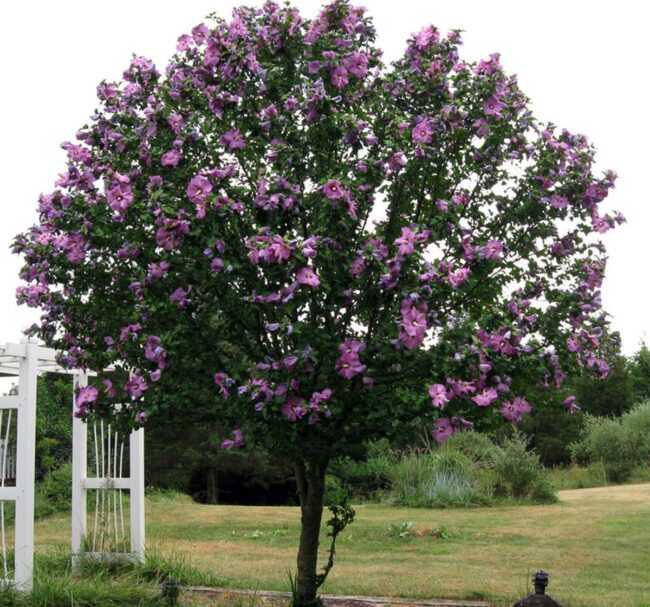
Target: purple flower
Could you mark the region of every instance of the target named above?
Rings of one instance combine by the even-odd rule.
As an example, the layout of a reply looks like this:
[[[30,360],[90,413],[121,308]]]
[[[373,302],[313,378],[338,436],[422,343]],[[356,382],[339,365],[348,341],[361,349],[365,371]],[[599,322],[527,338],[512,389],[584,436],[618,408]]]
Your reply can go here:
[[[191,286],[187,286],[186,288],[179,287],[174,291],[170,297],[170,301],[176,305],[181,308],[186,308],[189,304],[189,294],[191,290]]]
[[[80,388],[77,394],[76,399],[76,404],[80,409],[88,404],[96,401],[98,397],[98,391],[96,387],[92,386],[85,386]]]
[[[367,74],[368,68],[368,58],[365,54],[354,52],[346,57],[345,62],[345,66],[349,72],[358,78],[363,78]]]
[[[229,398],[230,394],[229,388],[234,385],[234,381],[223,372],[217,372],[214,376],[214,382],[218,387],[221,393],[225,398]]]
[[[359,357],[359,353],[365,348],[364,344],[347,338],[343,343],[339,345],[339,351],[341,355],[336,362],[335,368],[337,373],[346,379],[350,379],[360,373],[362,373],[368,368],[362,364]]]
[[[565,399],[564,404],[567,408],[568,413],[571,414],[578,412],[581,410],[579,406],[575,404],[576,397],[574,395],[570,395]]]
[[[307,285],[313,287],[318,287],[320,284],[320,279],[311,267],[305,266],[298,270],[296,278],[297,282],[301,285]]]
[[[206,40],[209,35],[209,30],[207,26],[203,23],[196,26],[191,30],[192,36],[197,46],[201,46]]]
[[[295,355],[291,355],[283,359],[283,363],[286,368],[289,372],[293,372],[296,368],[298,361],[298,357]]]
[[[308,259],[312,259],[316,257],[317,253],[317,248],[319,241],[319,237],[310,237],[303,241],[302,246],[302,252]]]
[[[166,349],[161,346],[161,341],[160,337],[153,335],[149,335],[147,338],[145,348],[145,357],[150,361],[157,363],[159,369],[164,369],[167,365],[166,361],[167,353]]]
[[[196,175],[189,182],[186,192],[188,197],[193,203],[198,204],[205,202],[206,197],[212,192],[212,185],[208,179],[201,175]]]
[[[426,311],[427,307],[424,301],[417,308],[409,297],[403,301],[401,308],[402,320],[400,324],[399,341],[408,349],[416,349],[423,341],[427,330]]]
[[[504,247],[502,243],[499,240],[491,239],[486,244],[483,251],[483,255],[484,259],[488,260],[492,260],[496,261],[499,260],[503,251]]]
[[[103,379],[102,382],[103,383],[105,392],[109,398],[114,398],[116,395],[116,390],[113,386],[113,383],[108,379]]]
[[[438,42],[439,38],[439,35],[436,29],[432,26],[426,26],[416,35],[415,39],[415,43],[418,49],[422,50],[426,48],[433,42]]]
[[[161,164],[164,166],[171,166],[175,167],[179,164],[182,157],[178,150],[171,150],[164,153],[161,158]]]
[[[344,66],[339,66],[332,71],[331,77],[331,81],[332,85],[339,89],[343,89],[348,83],[348,71]]]
[[[126,384],[124,388],[125,392],[133,399],[139,398],[148,388],[147,383],[141,375],[139,371],[136,372],[129,380]]]
[[[528,402],[521,397],[517,397],[511,401],[504,402],[500,410],[504,417],[506,419],[514,423],[520,422],[524,413],[528,413],[531,411],[531,407]]]
[[[488,388],[481,393],[474,396],[471,400],[481,407],[485,407],[488,406],[498,398],[498,392],[493,388]]]
[[[136,421],[142,425],[144,425],[149,417],[145,411],[140,411],[136,414]]]
[[[282,405],[281,410],[282,414],[286,416],[288,420],[294,422],[303,417],[309,410],[304,406],[305,402],[303,398],[296,396],[292,396]]]
[[[179,114],[172,114],[166,119],[170,127],[175,134],[179,134],[184,127],[184,121],[183,117]]]
[[[234,439],[228,439],[224,440],[221,444],[221,448],[228,450],[234,447],[242,447],[245,443],[243,433],[241,429],[237,427],[232,434]]]
[[[395,244],[399,246],[398,253],[401,255],[405,255],[413,253],[414,249],[415,240],[416,234],[410,228],[406,227],[401,227],[402,235],[394,240]]]
[[[148,273],[145,279],[145,284],[149,284],[155,280],[159,279],[165,276],[168,271],[170,267],[170,263],[166,261],[162,261],[158,264],[154,263],[149,264],[148,269]]]
[[[332,389],[327,388],[320,392],[313,392],[309,405],[310,409],[317,411],[320,411],[322,404],[329,399],[332,395]]]
[[[433,428],[431,432],[432,437],[439,443],[443,443],[447,441],[454,433],[454,428],[451,422],[448,418],[439,418],[435,423]]]
[[[502,117],[501,111],[505,106],[494,94],[486,99],[483,103],[483,110],[485,115],[489,116]]]
[[[550,205],[554,208],[562,210],[568,207],[568,201],[566,197],[556,194],[552,194],[550,201]]]
[[[242,149],[246,147],[246,143],[242,135],[238,129],[236,128],[228,131],[221,135],[220,140],[221,144],[225,146],[229,149]]]
[[[323,192],[327,198],[332,200],[336,200],[344,197],[345,193],[341,186],[341,182],[338,180],[330,179],[323,187]]]
[[[455,395],[463,397],[475,392],[476,389],[473,383],[474,382],[461,380],[448,379],[448,384],[450,385],[451,389]]]
[[[425,120],[421,120],[416,124],[412,130],[412,140],[416,143],[420,144],[425,143],[427,144],[432,142],[433,129],[429,123],[429,122]]]
[[[453,272],[449,272],[448,277],[450,283],[453,289],[458,289],[459,286],[466,282],[470,274],[470,270],[466,268],[462,268]]]
[[[441,384],[434,384],[429,387],[428,393],[431,398],[432,404],[435,408],[443,409],[449,400],[445,386]]]
[[[108,204],[117,216],[123,217],[126,211],[131,205],[134,198],[133,192],[130,185],[127,183],[119,183],[107,191],[106,195]]]
[[[402,151],[398,151],[391,156],[388,161],[389,170],[394,173],[398,171],[407,164],[407,159]]]

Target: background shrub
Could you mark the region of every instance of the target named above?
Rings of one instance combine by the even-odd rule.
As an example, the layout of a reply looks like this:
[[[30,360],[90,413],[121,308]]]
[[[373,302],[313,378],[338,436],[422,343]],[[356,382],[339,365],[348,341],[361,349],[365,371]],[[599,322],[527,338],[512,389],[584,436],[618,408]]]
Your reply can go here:
[[[556,499],[553,488],[546,470],[541,463],[539,455],[533,451],[529,450],[530,439],[516,429],[513,434],[504,440],[502,445],[494,453],[492,466],[494,471],[496,484],[495,491],[497,495],[503,495],[519,499],[531,499],[535,501],[555,501]]]
[[[604,467],[608,482],[622,482],[629,479],[635,466],[639,465],[650,458],[650,402],[647,401],[636,406],[619,418],[586,416],[580,439],[571,445],[572,456],[576,462],[585,465],[600,462]]]

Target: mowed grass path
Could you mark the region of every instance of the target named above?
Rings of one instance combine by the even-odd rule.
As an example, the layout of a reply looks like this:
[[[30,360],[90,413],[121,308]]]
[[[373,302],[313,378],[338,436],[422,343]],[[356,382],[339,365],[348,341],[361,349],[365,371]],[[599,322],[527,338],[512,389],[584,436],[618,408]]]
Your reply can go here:
[[[560,503],[546,506],[514,506],[459,510],[428,510],[392,508],[379,505],[357,506],[357,519],[340,537],[335,565],[323,591],[329,593],[426,598],[482,598],[496,605],[509,605],[530,589],[530,575],[541,567],[551,572],[550,592],[567,607],[650,607],[650,484],[560,491]],[[294,571],[299,527],[299,509],[286,507],[202,506],[184,498],[148,500],[147,507],[147,539],[149,549],[188,555],[196,566],[216,573],[229,587],[276,590],[288,590],[288,571]],[[57,516],[37,523],[37,549],[43,551],[68,545],[69,517]],[[390,525],[408,522],[423,534],[405,539],[390,534]],[[452,536],[447,538],[426,535],[429,530],[444,527]]]

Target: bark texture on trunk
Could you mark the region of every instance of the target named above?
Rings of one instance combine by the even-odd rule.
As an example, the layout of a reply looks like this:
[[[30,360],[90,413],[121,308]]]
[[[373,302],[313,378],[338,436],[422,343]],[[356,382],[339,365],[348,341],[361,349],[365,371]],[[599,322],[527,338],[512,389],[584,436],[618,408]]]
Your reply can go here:
[[[216,465],[209,465],[207,472],[207,488],[206,503],[211,505],[215,505],[219,503],[218,494],[218,469]]]
[[[297,571],[294,601],[294,607],[308,607],[317,604],[318,576],[317,570],[318,562],[319,535],[322,520],[325,483],[325,475],[327,468],[327,462],[311,460],[307,462],[298,462],[295,466],[295,471],[301,510],[301,531],[297,562]]]

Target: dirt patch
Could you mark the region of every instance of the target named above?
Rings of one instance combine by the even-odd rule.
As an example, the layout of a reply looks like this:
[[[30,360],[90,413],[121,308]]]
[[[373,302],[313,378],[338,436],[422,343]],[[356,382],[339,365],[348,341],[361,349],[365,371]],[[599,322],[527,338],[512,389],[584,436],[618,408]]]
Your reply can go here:
[[[287,607],[290,603],[290,593],[273,591],[252,591],[214,588],[188,588],[183,591],[183,604],[189,607],[201,607],[216,606],[227,607],[232,606],[243,607]],[[477,601],[439,600],[418,600],[382,597],[322,595],[325,607],[382,607],[386,606],[395,607],[489,607],[488,603]]]

